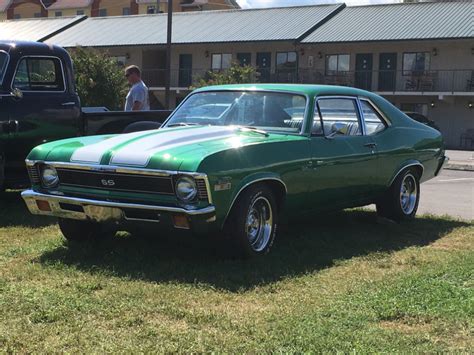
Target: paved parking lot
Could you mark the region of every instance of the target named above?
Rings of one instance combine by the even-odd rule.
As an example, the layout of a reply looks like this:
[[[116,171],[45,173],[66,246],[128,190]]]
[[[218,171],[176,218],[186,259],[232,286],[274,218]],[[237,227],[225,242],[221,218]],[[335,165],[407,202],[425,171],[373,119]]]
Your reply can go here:
[[[429,213],[439,215],[448,215],[468,220],[474,220],[474,172],[468,171],[443,170],[441,174],[436,178],[421,185],[421,196],[419,208],[419,213]]]

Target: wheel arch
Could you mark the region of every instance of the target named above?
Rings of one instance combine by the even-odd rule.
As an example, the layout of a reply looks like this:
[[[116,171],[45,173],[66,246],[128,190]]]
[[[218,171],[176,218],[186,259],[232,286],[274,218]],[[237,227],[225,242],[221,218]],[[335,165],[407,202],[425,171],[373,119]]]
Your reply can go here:
[[[257,175],[259,176],[248,177],[243,180],[235,190],[236,191],[233,195],[226,215],[222,224],[225,225],[228,219],[230,214],[234,207],[237,201],[244,191],[258,184],[264,184],[270,188],[274,193],[277,200],[277,206],[280,211],[286,199],[287,191],[287,187],[283,180],[279,176],[271,175]]]
[[[403,163],[396,171],[393,175],[388,185],[389,186],[391,186],[398,176],[408,169],[412,169],[416,172],[419,179],[420,181],[422,177],[424,172],[424,166],[420,161],[416,160],[411,160]]]

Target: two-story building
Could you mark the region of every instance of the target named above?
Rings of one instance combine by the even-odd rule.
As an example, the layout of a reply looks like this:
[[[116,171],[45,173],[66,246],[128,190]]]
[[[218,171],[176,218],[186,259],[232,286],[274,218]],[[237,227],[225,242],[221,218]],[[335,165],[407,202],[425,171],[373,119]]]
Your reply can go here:
[[[347,7],[343,4],[221,11],[179,12],[174,15],[171,80],[172,102],[177,104],[188,94],[193,83],[208,72],[226,69],[234,62],[255,67],[259,74],[257,80],[263,82],[276,82],[326,84],[355,86],[379,93],[403,110],[419,112],[434,120],[443,133],[449,147],[473,148],[474,136],[474,36],[472,16],[474,5],[473,1],[449,1]],[[73,49],[77,46],[91,47],[107,51],[124,65],[136,64],[142,67],[144,79],[152,91],[157,107],[164,101],[167,14],[118,17],[93,17],[79,20],[74,24],[49,36],[45,41]],[[3,23],[13,26],[15,21]]]
[[[31,18],[48,17],[48,12],[47,7],[51,4],[53,0],[0,0],[0,20],[10,19]]]
[[[143,14],[153,14],[168,11],[168,0],[162,0],[159,1],[155,0],[0,0],[0,20],[13,19],[19,19],[45,17],[62,17],[82,15],[93,17],[120,16]],[[175,0],[173,3],[173,12],[231,9],[239,8],[238,3],[234,0]]]

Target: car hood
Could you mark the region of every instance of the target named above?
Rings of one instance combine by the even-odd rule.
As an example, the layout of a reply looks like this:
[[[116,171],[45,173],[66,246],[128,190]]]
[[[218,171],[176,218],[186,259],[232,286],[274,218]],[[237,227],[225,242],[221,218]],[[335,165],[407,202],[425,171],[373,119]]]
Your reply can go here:
[[[35,148],[27,159],[60,162],[69,162],[73,164],[105,165],[178,171],[196,171],[205,157],[227,149],[238,149],[247,145],[285,140],[299,137],[280,134],[270,134],[266,135],[237,127],[201,126],[189,126],[191,127],[169,128],[118,135],[82,137],[48,143]]]

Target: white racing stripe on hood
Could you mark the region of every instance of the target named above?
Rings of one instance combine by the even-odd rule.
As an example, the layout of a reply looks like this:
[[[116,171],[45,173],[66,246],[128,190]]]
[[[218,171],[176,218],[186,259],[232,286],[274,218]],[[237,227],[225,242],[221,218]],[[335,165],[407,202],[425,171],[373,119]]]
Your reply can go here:
[[[190,129],[186,129],[165,133],[155,135],[143,138],[123,147],[115,152],[110,163],[116,165],[130,165],[143,167],[148,165],[150,159],[157,153],[162,152],[182,146],[204,142],[216,139],[223,139],[233,137],[235,128],[225,127],[207,126],[209,127],[203,127]]]
[[[86,163],[91,163],[100,164],[102,158],[105,153],[109,150],[119,145],[136,138],[142,136],[151,134],[148,132],[142,131],[133,133],[119,135],[111,138],[106,139],[97,143],[91,144],[78,149],[73,153],[70,160],[71,162]]]

